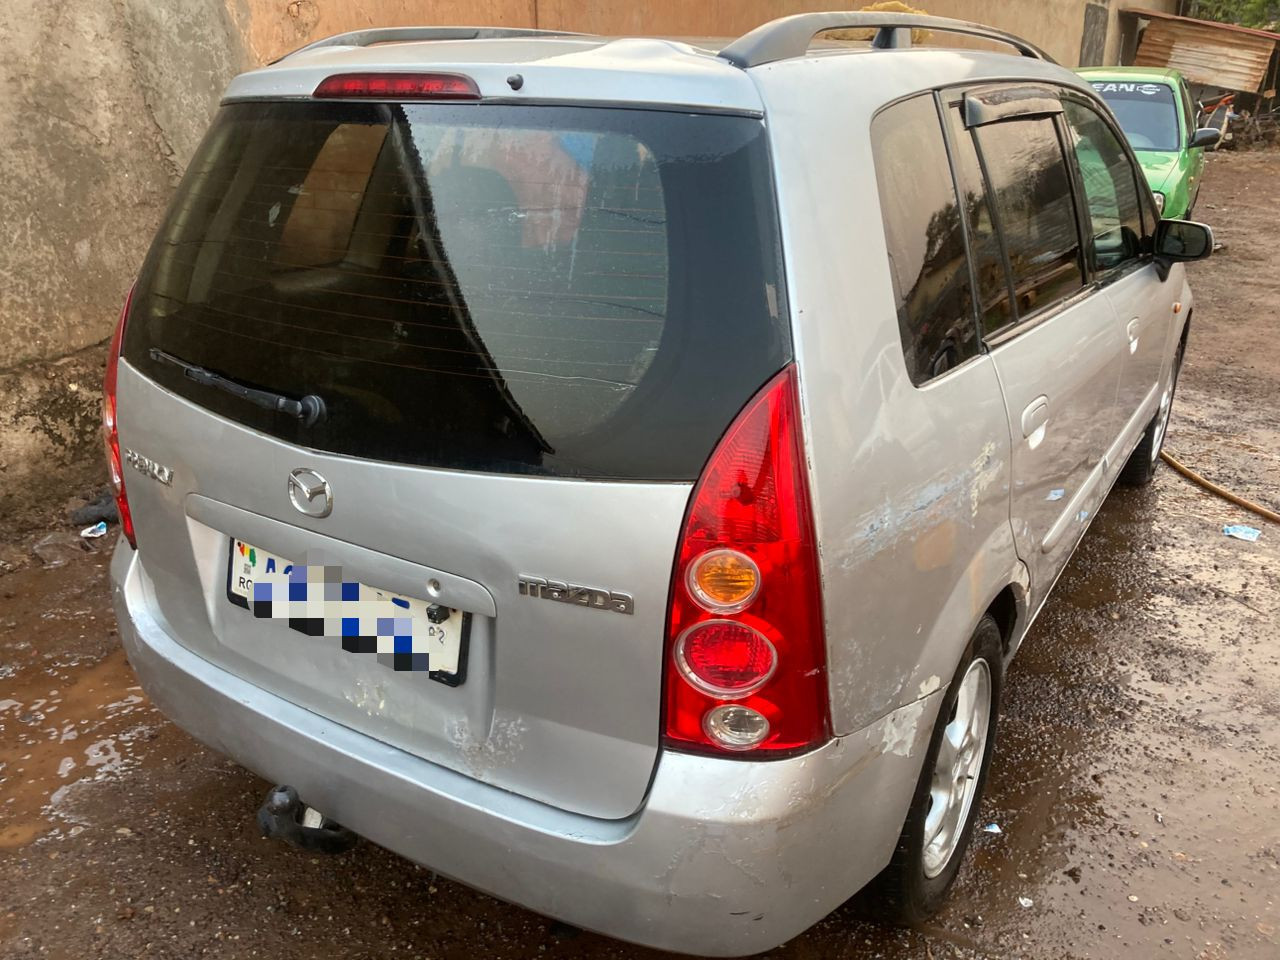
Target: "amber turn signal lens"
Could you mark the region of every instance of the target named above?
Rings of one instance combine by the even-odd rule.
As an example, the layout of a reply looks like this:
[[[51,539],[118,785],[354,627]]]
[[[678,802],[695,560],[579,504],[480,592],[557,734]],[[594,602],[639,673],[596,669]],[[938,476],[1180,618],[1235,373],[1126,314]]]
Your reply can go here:
[[[705,609],[718,613],[730,613],[744,610],[752,601],[760,589],[760,571],[755,562],[745,554],[732,549],[718,549],[705,552],[693,560],[688,569],[687,582],[691,596]]]

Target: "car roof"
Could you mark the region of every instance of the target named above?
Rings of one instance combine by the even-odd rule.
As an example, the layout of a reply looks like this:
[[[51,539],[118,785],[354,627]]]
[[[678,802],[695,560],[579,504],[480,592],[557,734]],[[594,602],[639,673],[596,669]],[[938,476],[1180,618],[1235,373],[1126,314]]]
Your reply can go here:
[[[232,80],[223,100],[308,98],[322,79],[337,73],[435,71],[464,74],[474,80],[485,100],[688,106],[703,110],[763,114],[761,90],[774,70],[792,65],[837,60],[862,82],[846,93],[883,103],[916,89],[984,79],[1047,79],[1084,85],[1072,72],[1053,63],[1020,56],[969,49],[914,47],[898,50],[874,50],[868,46],[816,44],[808,56],[743,69],[718,56],[720,41],[556,35],[490,39],[410,40],[362,45],[314,45]],[[889,57],[898,69],[883,71]],[[520,73],[518,87],[508,81]]]
[[[639,100],[759,113],[762,108],[758,94],[746,74],[707,50],[680,41],[646,38],[565,37],[406,41],[363,46],[336,45],[304,49],[269,66],[235,77],[223,99],[309,96],[321,79],[336,73],[377,71],[396,72],[423,70],[465,74],[475,81],[484,99],[561,100],[620,102]],[[507,80],[518,72],[522,80],[518,94]]]
[[[1098,67],[1080,68],[1077,72],[1090,81],[1112,79],[1119,81],[1128,81],[1139,80],[1149,82],[1164,82],[1176,85],[1183,80],[1181,73],[1175,69],[1139,66],[1115,66],[1111,67]]]

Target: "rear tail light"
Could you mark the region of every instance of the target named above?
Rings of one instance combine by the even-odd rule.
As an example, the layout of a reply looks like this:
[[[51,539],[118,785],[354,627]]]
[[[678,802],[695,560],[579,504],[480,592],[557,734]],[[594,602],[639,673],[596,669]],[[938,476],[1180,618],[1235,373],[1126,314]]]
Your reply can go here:
[[[117,384],[118,366],[124,331],[131,305],[133,292],[131,288],[125,299],[110,345],[104,378],[102,417],[102,428],[111,485],[117,506],[122,531],[129,544],[136,549],[136,541],[132,519],[125,489],[117,426]]]
[[[719,443],[694,491],[680,542],[669,611],[664,740],[670,748],[774,758],[810,749],[830,738],[825,653],[815,535],[805,473],[795,369],[790,365],[754,397]]]
[[[480,99],[479,89],[471,78],[454,74],[418,73],[348,73],[330,76],[319,84],[312,95],[317,98],[350,98],[396,100],[431,99]]]

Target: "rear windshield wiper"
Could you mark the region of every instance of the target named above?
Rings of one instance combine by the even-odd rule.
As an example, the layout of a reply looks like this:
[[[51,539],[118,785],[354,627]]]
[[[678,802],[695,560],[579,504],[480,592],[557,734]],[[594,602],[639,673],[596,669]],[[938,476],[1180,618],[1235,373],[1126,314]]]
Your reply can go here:
[[[186,377],[197,383],[221,390],[268,410],[280,412],[300,420],[308,427],[325,418],[326,408],[323,399],[311,393],[298,400],[273,392],[249,387],[227,377],[181,359],[157,348],[150,348],[149,355],[153,360],[174,365],[182,369]]]

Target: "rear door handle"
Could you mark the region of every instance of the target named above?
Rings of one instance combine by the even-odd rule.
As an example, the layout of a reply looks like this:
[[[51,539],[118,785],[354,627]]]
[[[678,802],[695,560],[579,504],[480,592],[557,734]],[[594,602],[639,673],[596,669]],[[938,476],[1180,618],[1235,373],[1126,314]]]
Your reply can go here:
[[[1139,318],[1133,318],[1128,323],[1126,329],[1129,342],[1130,353],[1134,353],[1137,349],[1140,333],[1140,322]]]
[[[1049,416],[1049,402],[1047,397],[1042,395],[1033,400],[1024,410],[1021,417],[1021,425],[1024,438],[1029,438],[1047,423]]]

